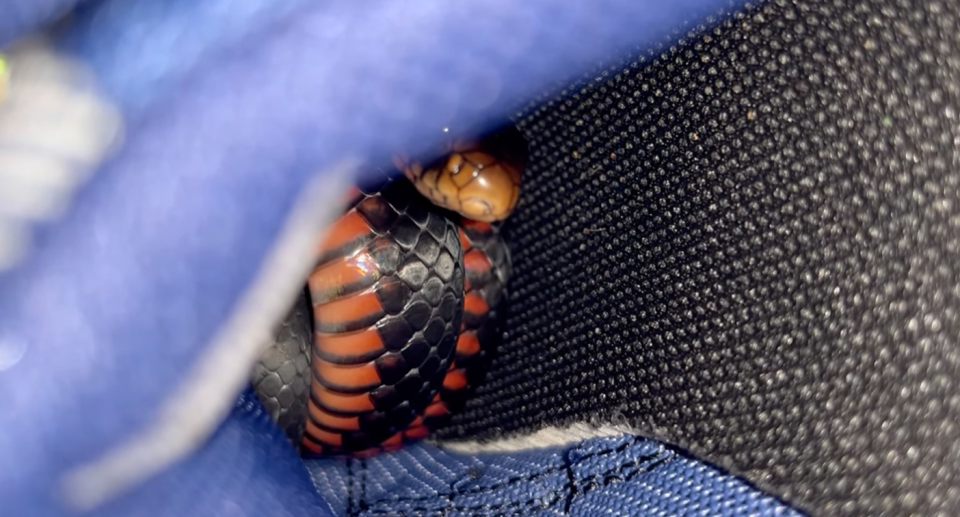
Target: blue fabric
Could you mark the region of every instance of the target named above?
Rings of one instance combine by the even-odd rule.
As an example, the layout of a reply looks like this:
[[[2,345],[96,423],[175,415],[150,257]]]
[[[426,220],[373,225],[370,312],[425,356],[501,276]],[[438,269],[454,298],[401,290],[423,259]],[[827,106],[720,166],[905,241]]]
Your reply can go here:
[[[73,29],[62,36],[61,47],[92,67],[110,98],[123,110],[127,123],[125,145],[98,171],[63,219],[38,229],[35,251],[22,266],[0,276],[0,345],[25,349],[21,362],[0,374],[0,506],[11,515],[60,515],[58,476],[105,453],[145,426],[229,314],[269,250],[298,193],[310,179],[349,158],[377,158],[397,149],[426,150],[436,129],[450,123],[483,125],[624,47],[660,39],[683,19],[706,16],[724,1],[577,0],[482,0],[398,2],[232,0],[120,0],[85,3]],[[237,410],[201,453],[104,510],[102,515],[123,515],[125,509],[152,503],[182,494],[172,505],[178,515],[209,515],[210,506],[231,500],[243,515],[259,507],[262,494],[249,488],[265,480],[277,487],[303,487],[303,476],[281,452],[277,433],[261,432],[248,411]],[[46,21],[66,1],[0,0],[0,41],[6,41]],[[271,498],[272,514],[297,514],[318,504],[310,495]],[[231,477],[232,465],[256,471],[256,475]],[[195,491],[200,479],[208,493]]]
[[[339,516],[369,517],[410,515],[427,516],[491,516],[495,515],[613,517],[728,516],[794,516],[800,514],[742,482],[654,441],[632,436],[620,436],[591,439],[568,446],[514,453],[487,453],[471,456],[444,451],[423,443],[394,453],[363,460],[323,460],[307,462],[318,487]]]
[[[41,25],[49,23],[57,16],[65,12],[78,1],[76,0],[1,0],[0,5],[0,47],[7,44],[24,33],[31,32]]]
[[[314,488],[311,478],[304,464],[252,392],[247,390],[240,398],[229,418],[199,453],[94,512],[95,516],[149,515],[154,517],[209,516],[229,515],[326,517],[333,514],[331,508]],[[37,515],[33,511],[20,515]]]

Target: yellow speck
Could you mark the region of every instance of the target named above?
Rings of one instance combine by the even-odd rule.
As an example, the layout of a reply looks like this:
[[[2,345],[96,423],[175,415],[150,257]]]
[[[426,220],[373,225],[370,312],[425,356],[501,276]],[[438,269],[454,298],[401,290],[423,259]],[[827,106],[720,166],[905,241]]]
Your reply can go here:
[[[0,54],[0,102],[6,97],[8,91],[9,75],[9,68],[6,60],[3,54]]]

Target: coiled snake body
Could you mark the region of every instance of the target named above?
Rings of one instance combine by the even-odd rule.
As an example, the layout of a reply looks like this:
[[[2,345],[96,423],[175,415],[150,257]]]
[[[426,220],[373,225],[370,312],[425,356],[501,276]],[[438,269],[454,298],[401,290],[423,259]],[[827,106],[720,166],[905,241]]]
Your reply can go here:
[[[508,216],[518,200],[521,172],[526,160],[526,146],[516,128],[508,127],[474,143],[451,143],[448,155],[428,165],[399,159],[395,162],[406,178],[389,179],[372,187],[357,187],[345,213],[329,227],[318,249],[316,265],[307,280],[306,290],[254,372],[252,381],[262,401],[305,455],[369,455],[399,447],[404,443],[422,438],[464,404],[470,392],[483,378],[491,351],[498,337],[498,313],[510,273],[509,252],[495,224]]]

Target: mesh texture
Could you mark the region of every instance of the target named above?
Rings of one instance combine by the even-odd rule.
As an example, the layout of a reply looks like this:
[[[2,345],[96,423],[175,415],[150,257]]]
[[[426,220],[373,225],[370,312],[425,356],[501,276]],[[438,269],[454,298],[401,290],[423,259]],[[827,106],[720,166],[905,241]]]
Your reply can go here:
[[[591,439],[564,447],[549,448],[513,453],[486,453],[473,456],[446,451],[421,443],[396,452],[362,460],[337,461],[332,459],[308,461],[307,465],[318,490],[337,515],[348,517],[399,517],[404,516],[459,517],[528,516],[532,517],[593,516],[641,517],[708,516],[796,516],[800,514],[767,495],[753,489],[740,479],[725,474],[654,441],[630,436]]]
[[[956,3],[897,0],[769,2],[740,11],[716,27],[694,29],[676,45],[640,55],[566,91],[564,96],[519,117],[532,151],[519,210],[504,230],[515,260],[505,339],[485,384],[441,436],[491,438],[584,420],[627,420],[646,434],[683,447],[818,515],[952,515],[960,505],[960,381],[958,252],[960,217],[957,111],[960,107],[960,7]]]

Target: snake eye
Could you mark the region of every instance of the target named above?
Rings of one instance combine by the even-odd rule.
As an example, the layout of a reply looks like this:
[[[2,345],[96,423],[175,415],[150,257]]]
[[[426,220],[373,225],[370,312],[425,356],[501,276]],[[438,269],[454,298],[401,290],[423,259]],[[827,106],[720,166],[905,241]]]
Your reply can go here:
[[[402,164],[405,175],[415,184],[418,190],[435,204],[459,213],[468,218],[488,222],[503,220],[512,212],[519,198],[522,170],[526,164],[527,150],[526,143],[519,131],[511,125],[475,142],[450,142],[451,153],[442,159],[424,166],[416,162]]]

